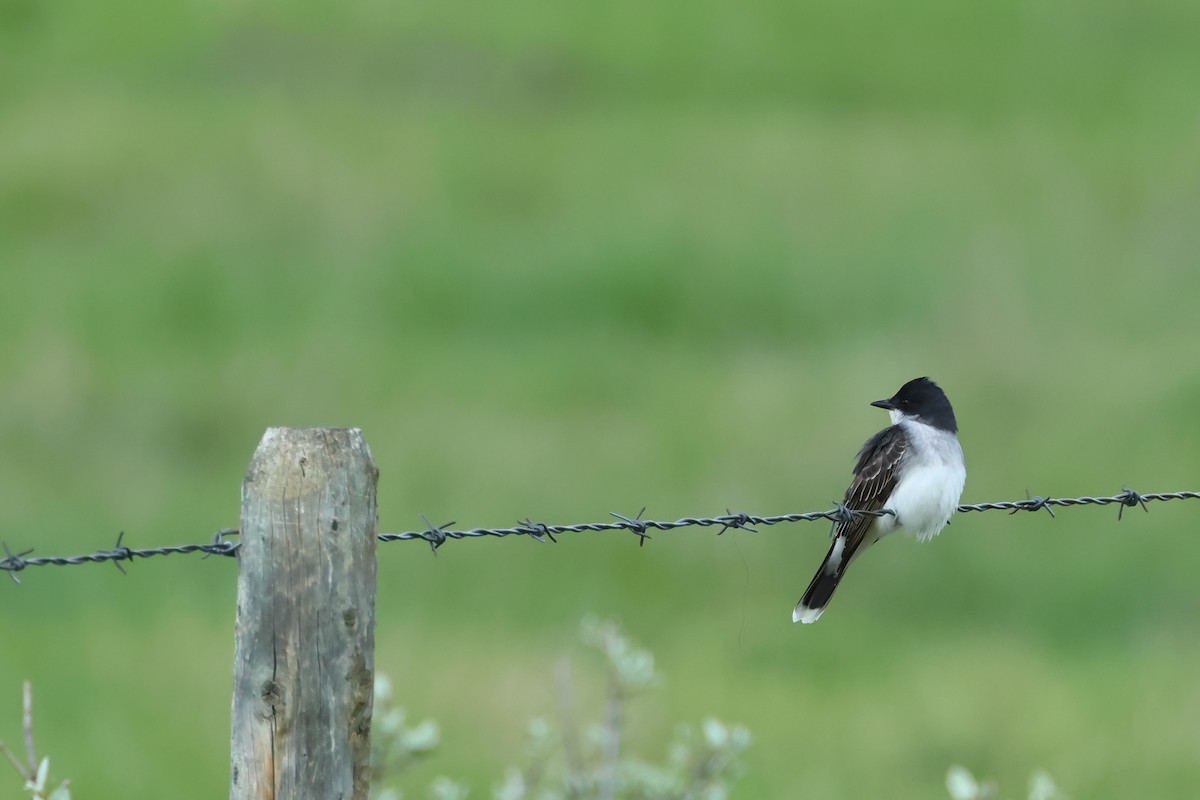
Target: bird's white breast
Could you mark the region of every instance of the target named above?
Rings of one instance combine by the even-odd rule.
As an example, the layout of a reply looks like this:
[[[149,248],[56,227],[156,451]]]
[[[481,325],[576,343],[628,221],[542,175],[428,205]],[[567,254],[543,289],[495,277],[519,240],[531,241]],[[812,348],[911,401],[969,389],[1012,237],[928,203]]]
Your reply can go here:
[[[956,437],[952,434],[915,421],[900,422],[911,442],[901,464],[902,479],[883,507],[895,512],[894,524],[886,526],[889,531],[898,525],[921,541],[928,540],[940,532],[956,509],[965,483],[965,469],[961,447]],[[882,516],[880,522],[890,519]]]

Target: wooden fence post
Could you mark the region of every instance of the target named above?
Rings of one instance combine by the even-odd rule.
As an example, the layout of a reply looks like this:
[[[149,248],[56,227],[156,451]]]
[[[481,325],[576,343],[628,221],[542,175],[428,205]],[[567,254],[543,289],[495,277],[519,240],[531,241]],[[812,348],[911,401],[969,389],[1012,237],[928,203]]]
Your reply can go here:
[[[369,761],[374,672],[374,614],[376,579],[376,489],[378,472],[359,429],[268,428],[251,461],[243,483],[232,710],[230,800],[292,800],[296,798],[367,800],[370,782]]]

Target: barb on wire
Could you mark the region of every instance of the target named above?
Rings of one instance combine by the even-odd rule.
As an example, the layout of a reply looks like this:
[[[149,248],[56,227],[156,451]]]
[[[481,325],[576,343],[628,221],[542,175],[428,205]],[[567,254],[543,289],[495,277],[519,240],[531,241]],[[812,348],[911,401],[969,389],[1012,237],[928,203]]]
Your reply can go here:
[[[607,522],[552,525],[526,518],[513,527],[454,530],[452,521],[436,527],[423,515],[419,515],[426,527],[422,530],[377,534],[380,542],[419,540],[428,543],[435,554],[447,541],[488,537],[525,536],[539,542],[557,543],[556,536],[567,533],[611,531],[630,531],[639,538],[639,546],[649,539],[649,530],[669,531],[680,528],[720,526],[718,535],[732,528],[756,532],[761,527],[793,522],[827,520],[835,525],[863,515],[878,516],[893,514],[890,510],[851,509],[839,501],[830,510],[765,516],[727,510],[724,515],[711,517],[685,517],[671,521],[642,519],[645,508],[632,518],[613,512],[614,521]],[[207,543],[140,549],[131,548],[123,544],[124,533],[120,533],[113,548],[70,557],[31,556],[32,548],[14,553],[5,542],[0,542],[4,557],[0,559],[0,567],[15,582],[20,583],[16,573],[33,566],[55,565],[60,566],[111,561],[123,573],[122,561],[165,555],[195,553],[235,557],[241,544],[226,539],[239,534],[238,529],[226,528],[217,531]],[[1146,512],[1148,503],[1184,499],[1200,499],[1200,491],[1140,493],[1123,486],[1121,493],[1109,496],[1087,496],[1063,498],[1028,496],[1023,500],[958,505],[959,513],[1005,510],[1011,512],[1044,510],[1054,518],[1053,508],[1086,505],[1118,505],[1118,520],[1125,509],[1139,506]]]
[[[1143,511],[1148,513],[1149,510],[1146,505],[1147,498],[1135,491],[1124,486],[1122,486],[1121,504],[1118,508],[1118,521],[1122,518],[1123,511],[1127,507],[1134,507],[1140,505]]]
[[[423,538],[430,544],[433,554],[436,555],[438,549],[446,540],[446,534],[444,529],[456,523],[453,521],[447,522],[440,526],[433,526],[423,514],[417,514],[426,525],[426,529],[423,533]]]
[[[105,555],[110,557],[113,564],[121,574],[127,574],[125,570],[120,563],[121,560],[128,560],[132,561],[132,550],[122,545],[122,541],[124,536],[124,531],[120,531],[118,535],[114,548],[111,550],[106,550],[96,551],[101,555]]]
[[[639,537],[639,547],[643,546],[647,539],[651,538],[646,532],[646,525],[648,524],[641,520],[641,516],[645,512],[646,508],[644,505],[635,517],[630,518],[615,512],[610,512],[611,516],[623,521],[626,525],[627,529],[631,531]]]
[[[518,522],[526,529],[525,534],[531,537],[537,542],[544,543],[547,539],[552,543],[558,543],[556,538],[545,523],[534,522],[528,517],[524,520]]]
[[[751,517],[743,511],[735,514],[727,507],[726,511],[726,515],[729,521],[722,523],[722,528],[716,535],[720,535],[730,529],[742,529],[747,531],[756,533],[757,529],[750,527]]]
[[[1010,516],[1021,510],[1035,511],[1045,509],[1051,518],[1055,517],[1053,510],[1049,504],[1047,499],[1040,496],[1031,496],[1029,490],[1026,490],[1027,500],[1028,505],[1023,508],[1012,508],[1009,512]]]
[[[20,582],[15,573],[24,569],[29,564],[23,557],[33,552],[32,548],[27,549],[16,554],[12,553],[7,544],[8,543],[1,543],[5,554],[5,558],[0,564],[1,567],[9,571],[9,576],[15,583],[19,584]]]

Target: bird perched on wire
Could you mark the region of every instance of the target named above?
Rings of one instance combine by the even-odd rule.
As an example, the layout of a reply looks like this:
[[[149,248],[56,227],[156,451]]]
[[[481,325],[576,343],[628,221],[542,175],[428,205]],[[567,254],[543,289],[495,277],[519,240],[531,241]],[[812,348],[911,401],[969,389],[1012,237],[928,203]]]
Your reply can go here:
[[[926,376],[906,382],[891,398],[870,403],[889,412],[893,424],[874,435],[859,451],[852,481],[842,503],[850,511],[889,511],[885,515],[853,514],[836,523],[832,545],[821,566],[793,612],[793,622],[813,623],[821,616],[849,565],[868,547],[900,527],[922,542],[933,537],[948,523],[959,502],[966,476],[962,450],[956,435],[958,429],[952,406],[942,389]]]

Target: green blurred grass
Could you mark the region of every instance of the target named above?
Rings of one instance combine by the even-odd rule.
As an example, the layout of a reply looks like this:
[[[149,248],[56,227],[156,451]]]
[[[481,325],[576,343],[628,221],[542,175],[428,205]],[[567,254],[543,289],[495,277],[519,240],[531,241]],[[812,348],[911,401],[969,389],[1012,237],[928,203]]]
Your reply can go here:
[[[968,502],[1052,494],[1196,488],[1199,163],[1194,90],[1200,13],[1189,3],[942,4],[540,4],[279,6],[3,2],[0,12],[0,471],[5,542],[49,555],[106,547],[119,529],[137,546],[195,541],[236,520],[240,476],[264,427],[277,424],[362,426],[381,469],[381,527],[411,529],[420,513],[469,525],[594,520],[645,506],[656,519],[743,509],[763,513],[825,508],[845,487],[852,452],[883,420],[865,404],[917,374],[933,374],[956,401],[969,465]],[[1040,766],[1076,797],[1186,796],[1199,778],[1194,508],[1175,503],[1116,522],[1111,509],[962,517],[932,545],[895,540],[859,564],[822,624],[800,631],[786,617],[822,552],[824,526],[777,528],[755,534],[662,533],[640,550],[625,535],[568,537],[552,548],[517,542],[452,543],[435,559],[415,543],[382,549],[376,658],[413,714],[443,722],[443,752],[413,777],[465,776],[483,796],[503,764],[518,760],[525,718],[553,709],[552,671],[587,611],[616,617],[657,655],[669,683],[646,707],[639,733],[648,748],[676,721],[711,713],[748,724],[756,738],[741,797],[935,797],[951,762],[1015,788]],[[127,579],[104,567],[32,570],[5,593],[9,641],[0,664],[0,738],[18,738],[20,679],[35,680],[38,743],[84,795],[203,797],[225,792],[235,565],[179,558],[134,564]]]

